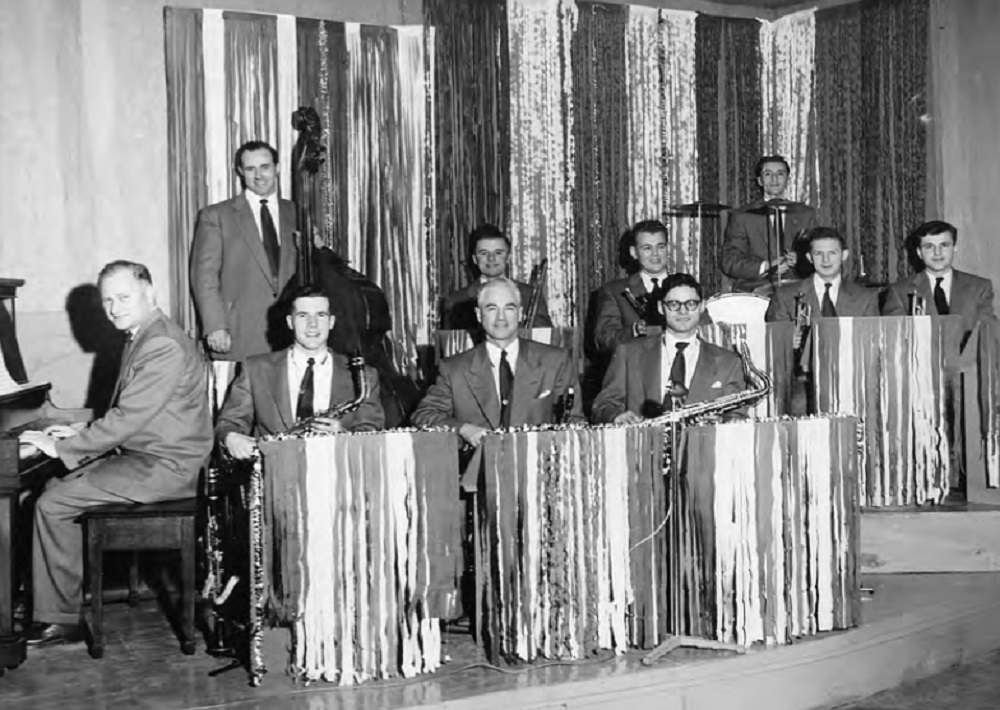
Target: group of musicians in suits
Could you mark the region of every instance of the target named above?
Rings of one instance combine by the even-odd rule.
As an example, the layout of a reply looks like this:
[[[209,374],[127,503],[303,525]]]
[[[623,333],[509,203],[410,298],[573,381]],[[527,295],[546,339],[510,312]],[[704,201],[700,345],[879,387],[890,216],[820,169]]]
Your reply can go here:
[[[216,443],[234,458],[250,458],[260,437],[282,433],[303,420],[324,432],[379,430],[384,424],[376,371],[364,368],[370,387],[363,402],[342,418],[327,415],[333,405],[356,397],[346,357],[329,349],[328,340],[334,321],[329,294],[307,283],[276,304],[295,267],[295,208],[277,195],[278,155],[269,144],[254,141],[239,147],[233,166],[245,189],[238,197],[204,208],[198,216],[190,263],[191,284],[207,352],[213,360],[240,361],[241,367],[213,427],[207,392],[210,370],[195,342],[159,311],[149,271],[139,263],[115,261],[99,272],[98,283],[107,317],[129,337],[110,410],[90,423],[24,434],[23,441],[64,462],[71,473],[53,483],[36,503],[33,563],[34,621],[28,643],[43,646],[79,640],[82,593],[82,538],[76,519],[86,509],[112,502],[148,503],[194,495],[199,473]],[[472,451],[462,480],[474,487],[483,439],[492,431],[560,422],[586,424],[576,365],[568,352],[520,336],[525,304],[537,296],[537,326],[551,326],[544,300],[531,286],[507,278],[511,239],[495,226],[482,225],[470,237],[470,260],[478,275],[472,283],[443,299],[442,327],[480,329],[484,339],[472,349],[440,362],[436,379],[411,417],[414,426],[452,428]],[[668,231],[653,219],[633,226],[629,251],[638,268],[632,276],[610,282],[599,290],[591,343],[611,359],[589,416],[593,423],[631,423],[659,415],[669,407],[723,398],[745,389],[743,364],[736,354],[700,340],[698,330],[705,317],[705,300],[699,282],[688,274],[667,272]],[[774,275],[790,277],[796,265],[795,246],[801,246],[815,273],[775,290],[766,318],[772,320],[795,318],[795,302],[803,299],[816,315],[831,317],[878,315],[877,294],[844,279],[845,239],[834,229],[815,226],[815,214],[807,209],[777,213],[752,205],[732,213],[721,252],[722,269],[740,290],[751,290]],[[930,222],[913,233],[913,247],[925,270],[889,288],[883,314],[904,314],[913,294],[924,299],[927,313],[959,313],[973,320],[993,316],[991,282],[953,269],[958,230],[945,222]],[[766,201],[782,199],[789,176],[785,159],[768,156],[758,164],[758,180]],[[285,307],[284,326],[292,335],[292,345],[273,353],[268,336],[268,311]]]

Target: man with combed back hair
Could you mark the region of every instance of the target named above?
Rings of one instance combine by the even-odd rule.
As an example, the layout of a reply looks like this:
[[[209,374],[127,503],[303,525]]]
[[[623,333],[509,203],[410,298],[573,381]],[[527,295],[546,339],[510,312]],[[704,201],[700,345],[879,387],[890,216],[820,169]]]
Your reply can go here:
[[[51,427],[44,432],[25,432],[21,442],[32,444],[48,456],[61,459],[71,473],[61,479],[54,479],[36,503],[33,556],[34,619],[41,624],[30,633],[28,644],[39,647],[82,640],[80,623],[84,555],[82,529],[76,518],[89,509],[111,503],[150,503],[194,497],[199,473],[213,447],[207,394],[206,367],[195,342],[158,309],[148,268],[140,264],[116,260],[102,269],[98,284],[106,314],[117,329],[126,333],[127,340],[111,406],[104,416],[87,424]]]

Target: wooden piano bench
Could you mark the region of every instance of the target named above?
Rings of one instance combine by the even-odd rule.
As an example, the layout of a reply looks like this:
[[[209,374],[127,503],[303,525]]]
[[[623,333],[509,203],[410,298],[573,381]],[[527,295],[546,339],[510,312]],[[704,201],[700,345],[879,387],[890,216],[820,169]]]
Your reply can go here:
[[[195,614],[196,515],[197,498],[149,504],[115,504],[102,506],[89,510],[78,519],[84,525],[84,538],[89,566],[91,590],[89,612],[84,616],[91,638],[90,656],[101,659],[104,652],[103,610],[103,553],[109,551],[179,550],[181,555],[181,584],[180,625],[181,647],[184,654],[191,655],[195,652],[194,622]],[[130,573],[130,604],[136,599],[137,571],[134,556]]]

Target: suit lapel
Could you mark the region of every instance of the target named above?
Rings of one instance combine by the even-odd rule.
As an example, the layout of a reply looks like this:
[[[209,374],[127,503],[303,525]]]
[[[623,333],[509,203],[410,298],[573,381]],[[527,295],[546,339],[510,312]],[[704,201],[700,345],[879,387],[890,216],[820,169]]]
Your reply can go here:
[[[282,286],[290,279],[297,269],[297,250],[295,242],[296,216],[294,205],[288,201],[279,199],[280,227],[280,254],[279,281],[278,288]]]
[[[265,277],[271,285],[272,289],[277,290],[271,275],[270,265],[263,247],[262,239],[251,209],[244,196],[233,199],[233,207],[238,228],[242,237]]]
[[[141,345],[148,336],[150,332],[150,326],[162,317],[162,313],[156,308],[150,317],[145,322],[141,324],[134,340],[130,343],[127,342],[123,348],[122,359],[111,402],[116,403],[125,382],[125,374],[131,366],[134,357]]]
[[[700,345],[700,352],[693,373],[687,401],[693,403],[705,401],[711,398],[711,384],[708,380],[709,374],[717,371],[715,354],[703,341]],[[815,291],[813,297],[815,301]]]
[[[518,426],[531,423],[527,421],[532,399],[544,374],[537,354],[529,340],[520,339],[519,350],[514,379],[511,406],[510,418],[511,426]]]
[[[636,296],[646,295],[648,293],[646,289],[645,284],[639,272],[638,272],[629,277],[628,284],[629,290]]]
[[[641,360],[640,367],[644,397],[643,401],[649,400],[658,403],[662,402],[664,395],[664,389],[661,377],[662,373],[662,355],[663,347],[661,338],[655,338],[647,341],[640,355]]]
[[[294,414],[291,410],[289,385],[288,384],[288,349],[275,354],[270,374],[271,380],[269,389],[284,429],[290,428],[294,423]]]
[[[485,344],[480,344],[474,349],[472,365],[465,374],[470,390],[485,418],[492,428],[498,428],[500,424],[501,407],[493,378],[492,370],[486,350]]]

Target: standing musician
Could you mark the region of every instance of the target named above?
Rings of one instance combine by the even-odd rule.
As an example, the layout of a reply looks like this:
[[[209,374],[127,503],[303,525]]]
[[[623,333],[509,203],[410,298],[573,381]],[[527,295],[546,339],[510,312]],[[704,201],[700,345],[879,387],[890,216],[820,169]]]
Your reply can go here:
[[[763,192],[762,199],[732,211],[726,228],[720,253],[721,271],[734,280],[733,290],[739,292],[752,292],[770,283],[772,276],[781,281],[794,280],[797,257],[794,247],[795,237],[816,225],[815,211],[809,206],[784,200],[790,169],[787,160],[781,156],[764,156],[757,162],[756,171],[757,182]]]
[[[384,425],[384,413],[380,403],[378,374],[374,368],[366,366],[364,375],[370,387],[366,400],[355,410],[347,413],[342,419],[323,417],[322,413],[339,404],[353,400],[356,394],[346,356],[329,351],[327,341],[334,319],[330,312],[329,298],[323,290],[307,284],[292,293],[286,322],[294,337],[294,343],[286,349],[249,358],[233,385],[218,418],[215,431],[218,442],[236,459],[247,459],[253,456],[257,437],[282,433],[304,419],[312,419],[314,429],[325,432],[378,430]]]
[[[76,519],[88,509],[107,504],[162,502],[194,496],[200,469],[205,464],[212,447],[211,426],[206,386],[206,368],[195,343],[157,308],[150,273],[144,265],[118,260],[103,267],[98,284],[106,314],[117,329],[128,334],[111,406],[104,416],[85,425],[53,426],[43,432],[26,432],[21,439],[53,458],[59,457],[71,472],[62,479],[55,479],[36,502],[33,556],[34,620],[44,625],[32,630],[28,644],[39,647],[82,640],[80,625],[84,555],[81,524]]]
[[[813,276],[805,281],[786,284],[773,293],[765,317],[767,322],[797,319],[797,304],[808,306],[811,317],[866,317],[879,315],[877,291],[853,283],[843,278],[843,265],[849,255],[844,238],[837,230],[829,227],[814,227],[806,235],[806,257],[815,270]]]
[[[661,298],[661,287],[667,276],[668,235],[666,226],[658,220],[639,221],[631,230],[632,244],[629,248],[629,253],[639,266],[639,271],[627,278],[612,281],[604,285],[598,292],[594,328],[594,342],[597,352],[611,354],[618,344],[649,336],[657,336],[662,332],[663,318],[658,308]]]
[[[957,249],[957,227],[944,221],[928,221],[914,230],[908,238],[908,247],[924,269],[890,286],[882,313],[888,316],[910,314],[910,301],[918,299],[922,301],[924,314],[931,315],[957,314],[964,317],[966,333],[972,330],[977,321],[995,319],[993,286],[991,280],[952,268]]]
[[[633,423],[662,414],[676,398],[688,404],[710,401],[746,390],[746,382],[741,358],[733,352],[700,340],[698,330],[704,306],[700,283],[689,274],[675,273],[666,278],[662,295],[666,316],[666,324],[662,337],[631,341],[619,345],[606,373],[602,389],[594,401],[591,416],[594,423]]]
[[[482,440],[488,432],[522,426],[534,426],[555,423],[569,391],[580,392],[571,357],[565,350],[518,337],[518,328],[522,318],[521,290],[516,282],[502,276],[488,282],[479,291],[475,313],[485,333],[485,341],[472,349],[446,359],[441,363],[436,383],[432,385],[412,416],[413,425],[420,427],[450,427],[477,451],[465,471],[478,472]],[[571,395],[572,406],[563,418],[570,422],[585,422],[579,397]]]
[[[466,287],[451,293],[443,299],[441,328],[445,330],[475,330],[480,326],[476,313],[478,293],[484,285],[494,280],[506,277],[511,247],[511,242],[507,235],[494,225],[482,223],[470,234],[470,261],[479,276]],[[548,328],[552,326],[544,296],[539,294],[537,313],[532,327]],[[530,304],[533,291],[531,285],[511,280],[518,287],[521,303]]]
[[[296,225],[294,204],[277,196],[278,155],[276,150],[265,142],[252,141],[240,146],[234,158],[235,169],[245,188],[240,196],[205,207],[198,215],[190,262],[190,281],[202,330],[212,359],[236,361],[271,350],[267,337],[268,311],[296,269],[296,251],[292,235]]]

